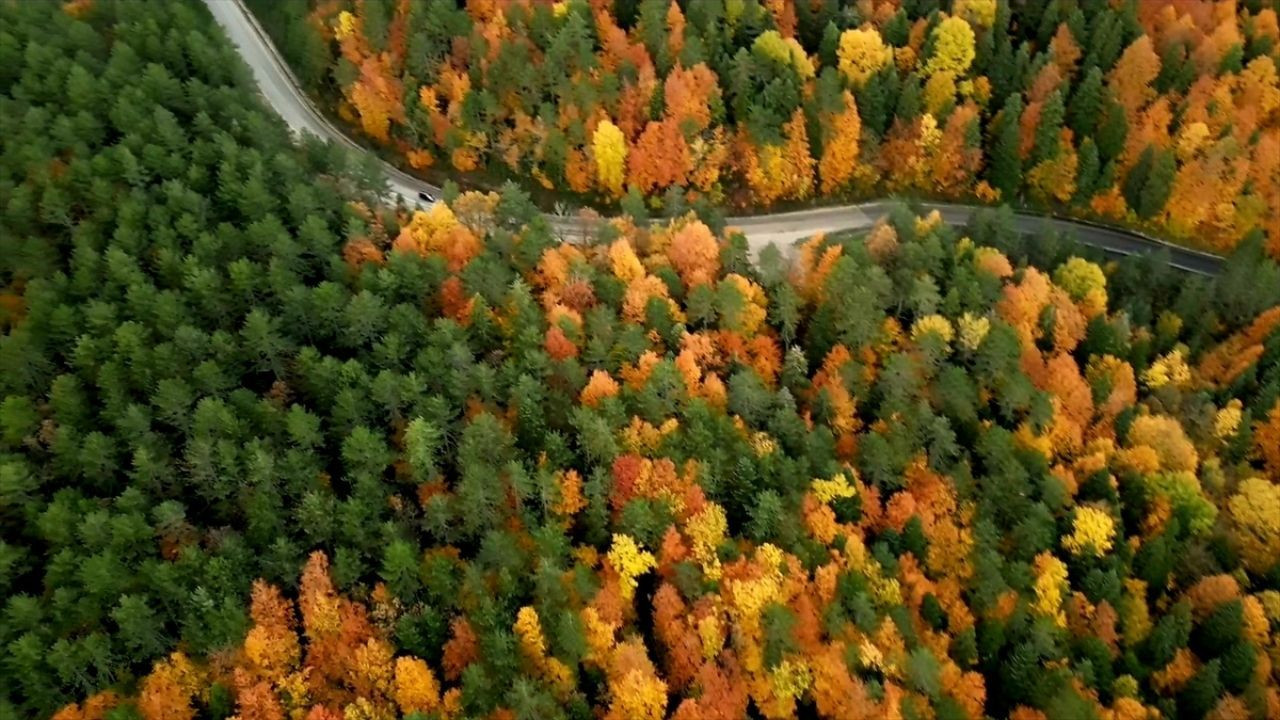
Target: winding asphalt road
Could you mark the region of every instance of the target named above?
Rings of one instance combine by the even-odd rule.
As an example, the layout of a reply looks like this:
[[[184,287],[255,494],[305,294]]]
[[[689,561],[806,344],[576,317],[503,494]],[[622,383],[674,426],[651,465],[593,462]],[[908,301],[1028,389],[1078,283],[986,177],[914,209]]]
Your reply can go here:
[[[210,11],[249,66],[264,98],[296,133],[305,132],[363,152],[367,151],[331,124],[315,108],[261,26],[240,0],[204,0]],[[1080,221],[1028,213],[1015,214],[1016,229],[1031,236],[1059,232],[1116,255],[1140,255],[1167,249],[1170,266],[1201,275],[1217,275],[1223,263],[1222,257],[1170,244],[1138,233]],[[728,218],[728,225],[743,232],[754,253],[771,243],[787,249],[794,242],[817,234],[870,228],[891,204],[884,201],[769,214]],[[383,162],[390,190],[410,206],[421,205],[420,191],[439,198],[440,189]],[[556,215],[546,215],[563,240],[583,239],[592,227],[581,219]],[[924,210],[938,210],[946,223],[964,226],[979,207],[936,203],[921,203]]]

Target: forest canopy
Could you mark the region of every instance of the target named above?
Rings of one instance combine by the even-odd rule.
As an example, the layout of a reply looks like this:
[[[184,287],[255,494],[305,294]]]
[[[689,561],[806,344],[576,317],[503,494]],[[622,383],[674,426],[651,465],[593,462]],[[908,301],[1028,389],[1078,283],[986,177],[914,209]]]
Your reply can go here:
[[[1214,279],[1182,274],[1158,255],[1115,261],[1064,238],[1015,233],[1009,209],[983,211],[964,229],[900,206],[865,234],[818,238],[751,258],[743,237],[687,214],[652,225],[616,217],[585,244],[562,244],[522,190],[454,193],[425,212],[385,206],[371,170],[330,145],[295,143],[254,92],[247,71],[199,3],[138,0],[0,3],[0,648],[0,717],[90,720],[481,718],[846,718],[1078,720],[1275,718],[1280,711],[1280,272],[1255,228]]]
[[[343,121],[399,161],[432,177],[511,177],[541,191],[609,206],[625,195],[657,205],[686,196],[746,208],[880,197],[888,194],[1032,206],[1146,228],[1186,244],[1225,253],[1257,227],[1269,233],[1272,257],[1280,257],[1280,37],[1275,4],[1261,0],[563,0],[309,0],[302,2],[249,1],[308,89]]]

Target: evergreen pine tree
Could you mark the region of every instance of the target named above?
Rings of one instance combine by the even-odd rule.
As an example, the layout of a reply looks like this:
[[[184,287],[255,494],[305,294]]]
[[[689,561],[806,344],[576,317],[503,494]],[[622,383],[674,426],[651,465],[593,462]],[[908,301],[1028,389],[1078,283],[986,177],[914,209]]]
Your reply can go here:
[[[1095,189],[1099,187],[1099,179],[1101,170],[1099,156],[1096,144],[1091,137],[1085,137],[1078,151],[1078,165],[1076,183],[1075,203],[1085,203],[1094,193]]]
[[[989,31],[978,33],[975,42],[975,57],[970,70],[975,76],[988,74],[994,53],[995,45],[994,33]]]
[[[1157,623],[1143,642],[1141,655],[1149,667],[1162,667],[1172,661],[1178,649],[1185,647],[1191,634],[1192,622],[1190,606],[1184,601],[1172,607]]]
[[[1059,89],[1049,96],[1042,107],[1038,125],[1036,131],[1032,153],[1031,162],[1035,164],[1054,158],[1059,153],[1061,142],[1061,128],[1064,114],[1063,95],[1063,90]]]
[[[794,9],[796,14],[798,39],[807,52],[813,53],[817,51],[828,29],[832,26],[837,9],[837,0],[816,0],[815,2],[796,4]]]
[[[1244,47],[1237,43],[1232,45],[1223,56],[1217,69],[1218,75],[1231,74],[1237,74],[1241,72],[1245,63],[1246,54]],[[1249,40],[1251,45],[1255,44],[1268,49],[1254,53],[1250,53],[1246,56],[1251,59],[1260,55],[1270,54],[1275,42],[1274,38],[1267,36],[1255,36]]]
[[[1093,134],[1099,120],[1099,115],[1102,105],[1103,74],[1099,68],[1093,67],[1088,70],[1072,96],[1067,111],[1067,123],[1078,139]]]
[[[1067,17],[1065,21],[1068,27],[1077,43],[1082,39],[1087,37],[1087,23],[1085,14],[1079,7],[1075,7]]]
[[[649,213],[642,194],[638,189],[633,186],[627,192],[620,201],[620,208],[624,214],[630,217],[638,224],[643,224],[647,222],[649,218]]]
[[[1096,67],[1105,71],[1110,69],[1118,57],[1123,47],[1122,42],[1123,29],[1115,14],[1108,12],[1100,12],[1095,15],[1091,26],[1085,55],[1080,69],[1085,70]]]
[[[1237,600],[1223,603],[1213,610],[1195,629],[1191,638],[1191,648],[1202,657],[1210,657],[1220,655],[1241,638],[1244,620],[1241,600]]]
[[[1257,665],[1257,649],[1248,640],[1239,640],[1227,648],[1218,658],[1221,662],[1221,668],[1220,677],[1223,684],[1229,691],[1236,693],[1243,692],[1250,683]]]
[[[823,31],[818,50],[818,54],[823,66],[830,67],[836,67],[838,62],[838,51],[840,31],[834,22],[828,22]]]
[[[1019,154],[1019,121],[1022,111],[1021,94],[1016,93],[1009,96],[996,121],[996,126],[993,130],[989,180],[992,186],[1000,190],[1002,199],[1010,203],[1016,198],[1022,181],[1022,161]]]
[[[1021,44],[1014,57],[1013,70],[1010,76],[1007,92],[1013,92],[1017,90],[1024,90],[1028,79],[1034,76],[1031,70],[1033,63],[1033,58],[1029,44]]]
[[[1216,659],[1204,665],[1184,687],[1177,697],[1178,719],[1183,720],[1199,720],[1205,716],[1217,702],[1223,691],[1220,675],[1221,662]]]
[[[1140,217],[1149,218],[1153,217],[1162,210],[1170,194],[1176,171],[1176,160],[1174,155],[1167,151],[1158,151],[1156,155],[1149,174],[1138,197],[1138,202],[1135,208]]]
[[[909,122],[919,115],[921,110],[921,83],[920,78],[916,73],[912,73],[905,79],[901,85],[895,110],[895,117],[905,122]]]
[[[1044,7],[1044,11],[1038,21],[1036,42],[1039,47],[1047,47],[1057,29],[1061,13],[1060,0],[1051,0]]]
[[[995,39],[987,75],[992,87],[993,96],[997,98],[1005,97],[1014,89],[1015,55],[1011,39],[1008,34],[1000,34]]]
[[[1190,56],[1190,50],[1186,42],[1171,42],[1160,51],[1160,71],[1154,83],[1158,91],[1163,94],[1172,91],[1185,92],[1197,76],[1197,69],[1194,62]]]
[[[1115,159],[1123,151],[1128,131],[1128,124],[1122,107],[1109,94],[1105,94],[1102,113],[1095,135],[1101,159],[1110,160]]]
[[[897,13],[883,26],[882,35],[885,42],[895,47],[901,47],[907,44],[909,37],[911,23],[907,16],[905,9],[899,9]]]

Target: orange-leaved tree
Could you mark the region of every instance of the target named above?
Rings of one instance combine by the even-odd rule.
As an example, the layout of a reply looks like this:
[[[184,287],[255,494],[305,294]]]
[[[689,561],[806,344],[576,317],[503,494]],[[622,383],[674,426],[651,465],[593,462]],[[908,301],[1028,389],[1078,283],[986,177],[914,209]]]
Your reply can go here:
[[[824,121],[824,142],[822,154],[818,167],[822,194],[832,194],[844,188],[852,178],[857,165],[861,132],[861,124],[855,100],[850,92],[846,91],[842,95],[842,110],[828,115]]]

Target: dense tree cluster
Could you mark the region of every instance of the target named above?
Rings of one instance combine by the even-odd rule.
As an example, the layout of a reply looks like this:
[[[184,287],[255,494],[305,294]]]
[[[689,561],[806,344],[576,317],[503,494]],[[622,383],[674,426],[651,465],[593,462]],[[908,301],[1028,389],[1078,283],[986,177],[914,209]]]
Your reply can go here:
[[[767,248],[752,262],[743,238],[686,216],[656,226],[612,219],[585,245],[561,244],[521,191],[451,193],[447,203],[409,214],[382,207],[364,173],[330,146],[298,146],[252,94],[245,70],[198,3],[0,3],[0,281],[6,296],[0,367],[0,716],[67,720],[486,718],[1015,718],[1019,720],[1276,717],[1280,710],[1280,272],[1253,231],[1218,279],[1188,278],[1153,258],[1110,263],[1061,238],[1017,235],[1007,211],[984,213],[962,232],[902,207],[863,237],[813,238],[788,255]],[[948,39],[941,63],[964,61]]]
[[[535,185],[607,204],[628,192],[657,203],[682,195],[754,206],[815,198],[856,198],[893,192],[944,198],[1021,203],[1150,227],[1190,244],[1225,252],[1254,228],[1264,227],[1280,258],[1280,31],[1275,8],[1259,0],[1060,0],[1029,2],[1002,0],[540,0],[312,0],[308,3],[251,0],[308,87],[330,100],[340,116],[416,168],[448,173],[479,171],[531,180]]]

